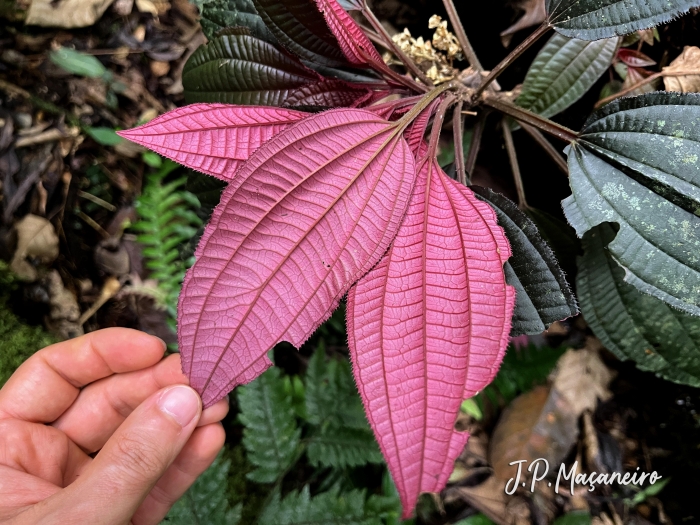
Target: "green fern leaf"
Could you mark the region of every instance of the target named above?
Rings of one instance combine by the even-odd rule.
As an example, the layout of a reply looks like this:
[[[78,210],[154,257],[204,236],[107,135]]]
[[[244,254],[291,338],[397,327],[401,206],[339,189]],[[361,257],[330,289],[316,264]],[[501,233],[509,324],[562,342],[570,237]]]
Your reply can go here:
[[[307,455],[310,463],[315,466],[340,468],[361,466],[369,463],[380,464],[384,461],[373,435],[369,429],[360,430],[349,428],[340,428],[329,425],[310,438],[307,449]]]
[[[195,212],[200,206],[196,197],[184,189],[188,177],[181,177],[169,182],[164,181],[179,165],[166,159],[158,171],[147,176],[142,195],[137,199],[136,206],[139,219],[131,228],[139,233],[136,240],[143,246],[142,253],[145,259],[145,264],[158,284],[161,295],[160,302],[167,310],[171,327],[175,324],[177,302],[185,272],[191,263],[189,256],[185,258],[181,257],[179,249],[195,235],[202,222]]]
[[[278,480],[294,462],[299,455],[301,430],[298,428],[290,396],[286,393],[284,383],[279,369],[272,367],[250,384],[238,388],[237,393],[241,412],[239,418],[245,427],[243,441],[249,459],[257,468],[248,474],[249,479],[261,483],[272,483]]]
[[[224,460],[222,453],[214,462],[197,480],[187,492],[172,508],[162,523],[176,525],[236,525],[240,522],[241,505],[231,509],[226,498],[227,492],[227,480],[230,468],[230,460]]]
[[[341,427],[364,430],[369,428],[359,396],[354,381],[348,360],[327,359],[324,347],[321,343],[309,361],[305,379],[306,391],[306,410],[308,417],[308,422],[313,425],[322,425],[331,424]]]
[[[276,493],[269,505],[265,508],[259,520],[261,525],[359,525],[382,525],[379,517],[370,515],[366,512],[364,491],[354,490],[339,494],[335,491],[327,491],[311,498],[308,485],[299,493],[293,491],[283,499]]]

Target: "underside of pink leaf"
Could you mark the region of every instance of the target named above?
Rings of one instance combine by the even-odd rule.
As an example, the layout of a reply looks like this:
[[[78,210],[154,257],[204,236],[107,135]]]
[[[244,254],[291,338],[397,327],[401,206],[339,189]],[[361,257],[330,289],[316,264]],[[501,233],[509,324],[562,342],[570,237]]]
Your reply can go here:
[[[309,116],[304,112],[265,106],[243,106],[199,103],[175,109],[139,127],[118,132],[122,137],[148,148],[163,156],[195,170],[214,176],[229,182],[240,165],[246,160],[265,142],[291,124]]]
[[[323,13],[329,28],[337,39],[341,49],[349,62],[355,65],[375,68],[384,66],[383,60],[362,29],[336,0],[316,0],[319,10]]]
[[[453,430],[461,402],[476,393],[491,381],[500,364],[507,344],[514,301],[514,289],[506,285],[503,264],[510,255],[510,247],[492,209],[465,187],[448,178],[434,160],[425,162],[421,168],[407,213],[394,242],[379,264],[357,283],[348,293],[347,312],[348,335],[354,374],[369,420],[401,497],[405,517],[411,515],[420,492],[438,492],[444,487],[457,457],[465,445],[468,434]]]
[[[407,144],[396,126],[363,109],[337,109],[321,113],[294,124],[258,149],[244,165],[226,189],[196,251],[196,263],[187,273],[180,298],[178,332],[183,368],[208,407],[238,385],[251,381],[269,365],[264,355],[278,342],[287,340],[298,348],[331,313],[350,286],[380,260],[394,237],[404,216],[415,180],[415,164]]]
[[[442,98],[438,97],[418,115],[408,128],[405,133],[406,138],[410,148],[417,155],[423,143],[424,136],[428,126],[430,119],[436,110]]]
[[[371,91],[365,88],[359,88],[350,83],[336,79],[328,79],[320,82],[300,87],[290,93],[285,101],[285,106],[293,107],[304,106],[347,107],[351,106],[360,98],[371,96]]]

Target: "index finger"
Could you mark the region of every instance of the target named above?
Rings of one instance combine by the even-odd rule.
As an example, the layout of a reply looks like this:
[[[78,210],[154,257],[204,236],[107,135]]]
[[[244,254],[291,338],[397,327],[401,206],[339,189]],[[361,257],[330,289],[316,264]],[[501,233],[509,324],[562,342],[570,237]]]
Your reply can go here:
[[[160,339],[136,330],[121,328],[109,328],[87,334],[78,338],[55,344],[40,350],[19,367],[0,391],[0,419],[11,417],[28,421],[46,423],[56,420],[75,400],[83,386],[113,374],[139,370],[156,364],[164,354],[165,346]]]

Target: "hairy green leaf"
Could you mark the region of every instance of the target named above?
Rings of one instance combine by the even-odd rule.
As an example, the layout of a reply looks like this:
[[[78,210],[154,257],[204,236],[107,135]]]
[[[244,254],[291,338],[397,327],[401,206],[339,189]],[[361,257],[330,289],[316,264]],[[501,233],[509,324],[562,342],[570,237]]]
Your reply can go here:
[[[256,10],[268,28],[285,48],[301,58],[311,62],[327,66],[337,66],[348,65],[336,39],[328,27],[322,14],[317,8],[313,0],[253,0]]]
[[[284,383],[280,377],[281,373],[278,368],[272,367],[254,381],[238,388],[237,393],[241,412],[239,418],[245,427],[244,432],[243,443],[248,453],[249,459],[257,468],[247,476],[254,481],[261,483],[273,483],[286,471],[297,458],[301,431],[297,426],[291,399],[285,392]]]
[[[689,10],[700,5],[699,0],[546,0],[546,8],[549,22],[557,31],[566,36],[587,40],[595,40],[628,34],[638,30],[650,28],[668,21]]]
[[[240,522],[241,508],[240,504],[231,509],[227,499],[227,483],[231,462],[224,459],[221,453],[214,462],[195,482],[180,500],[174,504],[163,523],[177,525],[235,525]]]
[[[542,238],[536,226],[513,202],[501,195],[486,188],[472,187],[476,194],[491,205],[496,212],[499,224],[504,230],[514,253],[504,266],[507,282],[516,288],[516,304],[512,321],[511,336],[542,333],[552,322],[576,315],[578,311],[576,300],[556,259],[550,248]]]
[[[281,105],[291,90],[311,82],[317,81],[320,77],[292,57],[286,55],[269,43],[249,35],[225,35],[216,38],[208,44],[199,48],[190,58],[184,67],[182,80],[187,102],[218,102],[249,105]]]
[[[568,162],[572,195],[563,201],[565,215],[580,237],[591,228],[603,222],[616,222],[620,230],[609,246],[610,253],[625,270],[625,281],[639,289],[691,314],[700,315],[700,172],[700,95],[661,92],[616,100],[592,115],[581,132],[579,141],[573,143],[568,152]]]
[[[259,520],[260,525],[381,525],[381,520],[374,516],[367,516],[365,509],[365,491],[355,490],[339,494],[335,491],[330,491],[319,494],[312,498],[307,484],[300,493],[292,492],[282,499],[276,493],[271,502],[265,508]]]
[[[247,27],[253,36],[275,44],[275,39],[257,12],[252,0],[194,0],[194,4],[199,8],[201,17],[200,21],[204,33],[210,41],[220,31],[228,27],[239,26]]]
[[[545,45],[536,57],[529,70],[523,84],[521,93],[516,100],[517,105],[549,118],[559,113],[581,98],[610,66],[618,45],[619,38],[612,38],[592,42],[569,38],[556,33]]]
[[[641,370],[654,372],[668,380],[700,387],[700,319],[674,309],[654,297],[641,293],[633,286],[624,282],[624,271],[613,259],[606,247],[615,237],[615,232],[610,224],[604,223],[588,232],[583,238],[584,254],[579,260],[579,269],[576,284],[582,312],[590,327],[605,346],[622,360],[632,359]]]
[[[309,439],[307,455],[311,464],[315,466],[339,468],[361,466],[369,463],[380,464],[384,461],[373,434],[369,428],[363,430],[327,425]]]

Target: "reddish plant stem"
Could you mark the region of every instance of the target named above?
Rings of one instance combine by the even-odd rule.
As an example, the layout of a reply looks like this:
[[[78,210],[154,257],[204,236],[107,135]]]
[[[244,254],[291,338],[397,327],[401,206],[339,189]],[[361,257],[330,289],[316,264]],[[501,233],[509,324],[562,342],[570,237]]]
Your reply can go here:
[[[465,159],[464,155],[463,140],[464,116],[461,114],[463,105],[463,100],[460,99],[457,103],[453,111],[453,131],[455,158],[455,169],[457,176],[457,180],[462,184],[466,185]]]
[[[527,203],[523,183],[516,152],[510,128],[510,123],[507,118],[503,118],[501,122],[504,140],[516,188],[518,199],[518,207],[522,210],[526,209],[529,207]]]
[[[393,40],[384,27],[369,8],[363,9],[363,14],[386,44],[391,50],[416,77],[428,87],[432,87],[433,83],[418,66],[415,61],[406,55]]]
[[[679,71],[664,71],[655,73],[648,77],[612,95],[599,100],[594,106],[596,109],[618,98],[622,97],[647,84],[652,82],[660,77],[671,76],[700,75],[700,70]]]
[[[450,106],[454,104],[456,98],[453,94],[448,93],[443,101],[438,105],[433,122],[430,137],[428,148],[428,158],[431,159],[435,157],[438,143],[446,113]]]
[[[568,166],[566,161],[557,150],[546,138],[539,130],[524,122],[520,122],[521,127],[540,145],[564,174],[568,176]]]
[[[578,134],[572,130],[534,113],[530,111],[519,107],[510,102],[494,97],[485,97],[483,101],[484,104],[510,116],[522,123],[523,122],[554,136],[567,142],[575,142],[578,138]]]
[[[489,110],[485,110],[478,118],[475,124],[469,149],[465,163],[465,177],[466,181],[465,184],[470,184],[473,171],[475,167],[485,126],[486,120],[488,116]]]
[[[473,69],[479,72],[483,71],[483,68],[469,40],[456,10],[453,0],[442,0],[455,34],[468,62]]]
[[[549,31],[551,26],[546,22],[545,22],[540,26],[520,44],[503,60],[496,66],[482,82],[476,91],[473,97],[475,101],[493,81],[525,51],[542,36]]]

